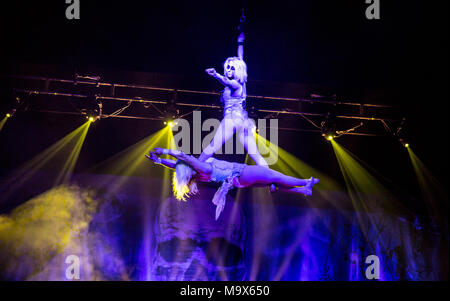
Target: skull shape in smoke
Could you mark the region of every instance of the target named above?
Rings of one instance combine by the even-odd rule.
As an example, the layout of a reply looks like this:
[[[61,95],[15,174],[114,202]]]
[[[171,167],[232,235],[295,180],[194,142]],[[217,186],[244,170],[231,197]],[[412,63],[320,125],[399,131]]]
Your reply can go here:
[[[216,222],[215,218],[215,206],[210,202],[216,188],[202,187],[199,194],[191,197],[185,202],[180,202],[173,198],[169,198],[162,203],[156,215],[155,222],[156,253],[152,265],[152,275],[154,280],[243,280],[246,273],[246,268],[244,264],[244,246],[246,231],[244,215],[240,206],[229,196],[223,213]]]

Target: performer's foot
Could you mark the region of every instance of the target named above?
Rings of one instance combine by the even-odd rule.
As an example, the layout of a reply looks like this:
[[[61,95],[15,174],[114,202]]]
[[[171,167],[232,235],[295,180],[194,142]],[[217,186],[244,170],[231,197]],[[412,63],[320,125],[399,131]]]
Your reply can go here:
[[[277,185],[276,187],[276,185],[272,183],[270,186],[270,191],[271,193],[275,193],[279,189]]]
[[[304,187],[306,188],[306,192],[305,195],[312,195],[312,190],[313,186],[319,182],[319,179],[311,177],[308,181],[308,184]]]
[[[306,191],[303,193],[307,196],[313,195],[312,194],[312,189],[308,187],[304,190]]]
[[[318,183],[319,183],[319,179],[311,177],[309,180],[310,182],[311,180],[312,185],[314,185]]]

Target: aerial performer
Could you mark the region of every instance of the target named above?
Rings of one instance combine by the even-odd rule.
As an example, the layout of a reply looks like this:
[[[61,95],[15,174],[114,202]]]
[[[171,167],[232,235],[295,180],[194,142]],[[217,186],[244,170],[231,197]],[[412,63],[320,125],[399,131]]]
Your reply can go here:
[[[250,165],[220,160],[211,157],[204,161],[184,153],[178,150],[173,150],[161,148],[156,148],[145,156],[155,163],[160,164],[167,168],[174,169],[173,184],[173,189],[175,197],[179,200],[186,200],[187,196],[198,193],[197,182],[217,182],[222,184],[215,194],[212,201],[216,206],[215,220],[218,219],[225,206],[226,195],[231,188],[262,187],[275,183],[282,190],[295,193],[300,193],[306,195],[311,195],[313,186],[319,182],[317,178],[301,179],[285,175],[279,172],[260,165]],[[159,158],[162,155],[169,155],[176,158],[177,160]]]
[[[236,133],[240,141],[250,156],[257,165],[268,167],[266,160],[261,155],[258,150],[254,133],[256,127],[254,123],[248,116],[245,105],[246,99],[247,66],[243,59],[243,46],[245,38],[242,30],[242,26],[245,19],[243,14],[241,18],[240,33],[238,37],[238,43],[237,56],[227,58],[224,63],[224,75],[220,74],[213,68],[206,69],[206,73],[220,82],[224,87],[221,96],[221,101],[224,107],[223,118],[211,142],[203,151],[198,160],[202,162],[213,156],[216,151],[229,139]]]

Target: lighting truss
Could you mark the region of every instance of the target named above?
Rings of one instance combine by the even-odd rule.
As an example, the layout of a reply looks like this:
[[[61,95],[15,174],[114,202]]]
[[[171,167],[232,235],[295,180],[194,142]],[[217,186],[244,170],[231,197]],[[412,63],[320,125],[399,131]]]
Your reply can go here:
[[[84,76],[76,75],[75,79],[54,78],[35,76],[9,76],[13,83],[12,87],[15,93],[25,93],[29,95],[40,95],[67,98],[81,101],[94,97],[100,104],[125,102],[126,104],[112,113],[101,112],[100,119],[109,117],[148,120],[164,120],[166,109],[172,105],[188,111],[178,116],[185,116],[198,109],[210,109],[219,111],[223,108],[217,104],[220,93],[216,92],[159,87],[146,85],[116,83],[101,81],[100,76]],[[323,120],[330,111],[340,112],[334,116],[336,120],[356,121],[349,126],[347,130],[336,131],[337,137],[344,135],[358,135],[375,136],[386,135],[386,123],[399,123],[402,117],[395,113],[398,108],[382,104],[371,104],[338,99],[334,97],[322,97],[311,93],[311,97],[297,97],[299,98],[255,95],[247,95],[247,108],[262,118],[287,117],[304,119],[311,128],[297,127],[280,127],[279,130],[321,132],[320,123],[311,119]],[[126,110],[132,103],[141,103],[147,108],[151,107],[153,116],[138,114],[127,114]],[[58,114],[82,114],[81,110],[70,111],[47,108],[35,111]],[[365,128],[368,123],[378,123],[381,129],[371,133],[355,130]],[[196,100],[203,97],[203,102]],[[158,109],[157,105],[165,107]]]

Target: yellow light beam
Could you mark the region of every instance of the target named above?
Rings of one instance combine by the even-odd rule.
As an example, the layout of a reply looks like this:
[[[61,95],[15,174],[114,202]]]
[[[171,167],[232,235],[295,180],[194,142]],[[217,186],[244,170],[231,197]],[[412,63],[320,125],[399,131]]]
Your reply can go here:
[[[358,161],[362,161],[356,158],[356,156],[334,141],[331,141],[332,145],[347,187],[347,190],[354,208],[356,218],[360,226],[359,227],[366,239],[368,238],[368,229],[372,228],[377,229],[379,223],[375,219],[374,213],[388,214],[397,214],[400,212],[407,212],[406,208],[400,204],[396,198],[373,176]],[[382,241],[379,241],[383,246],[386,244]]]
[[[270,166],[271,168],[279,171],[287,175],[302,178],[309,178],[312,176],[321,180],[315,187],[315,189],[336,190],[341,190],[341,188],[334,180],[297,158],[280,147],[275,145],[258,134],[256,134],[258,140],[259,139],[263,141],[257,145],[262,148],[261,153],[269,153],[269,157],[273,159],[268,161],[276,161],[276,163]]]
[[[321,212],[316,207],[313,200],[325,200],[330,203],[335,207],[341,210],[344,215],[347,213],[343,210],[344,204],[341,204],[336,200],[335,193],[343,190],[334,180],[305,163],[286,151],[280,147],[274,144],[258,134],[254,133],[256,136],[257,144],[261,154],[265,154],[264,156],[271,164],[270,168],[294,177],[307,179],[313,176],[320,179],[320,183],[314,187],[314,199],[310,197],[306,198],[306,200],[310,205],[313,217],[319,217]],[[289,265],[294,253],[294,249],[300,240],[295,240],[288,253],[283,259],[282,264],[276,274],[276,279],[281,278],[286,269]],[[254,280],[257,274],[257,268],[253,265],[250,279]],[[302,231],[307,231],[299,225],[298,233],[298,239],[302,238]],[[253,263],[257,263],[260,259],[256,259]]]
[[[255,235],[253,237],[253,252],[249,278],[250,282],[257,279],[261,265],[263,250],[270,239],[271,231],[263,231],[264,228],[270,228],[275,226],[278,221],[278,217],[276,216],[276,212],[272,194],[270,192],[268,187],[257,188],[249,188],[246,193],[251,193],[252,204],[253,224],[254,229],[259,229],[262,231],[255,231]],[[245,164],[254,165],[255,163],[249,156],[247,152]],[[242,195],[239,191],[235,198],[239,201]],[[271,155],[274,153],[265,152]],[[234,214],[237,214],[237,207]]]
[[[371,180],[375,180],[350,156],[348,152],[344,151],[344,149],[334,141],[332,141],[333,148],[346,184],[348,192],[352,202],[360,228],[366,238],[367,238],[367,229],[369,224],[375,224],[369,213],[369,209],[366,204],[365,193],[371,194],[379,191],[376,190],[374,184]]]
[[[68,183],[69,180],[79,156],[80,152],[85,140],[88,130],[90,126],[91,122],[87,122],[84,127],[83,131],[80,136],[77,142],[70,155],[66,161],[59,175],[55,181],[54,186],[60,185],[60,184],[64,183]]]
[[[164,168],[163,185],[162,190],[161,201],[166,198],[170,196],[171,190],[171,170],[166,168]],[[166,132],[166,143],[163,147],[163,148],[170,149],[176,149],[176,146],[174,140],[173,132],[171,127],[169,126],[167,131]],[[170,158],[168,156],[163,156],[163,158],[166,157]]]
[[[307,179],[312,176],[319,179],[320,181],[314,188],[313,196],[305,199],[313,207],[315,206],[314,199],[316,202],[324,200],[340,211],[345,215],[349,213],[345,210],[346,206],[346,200],[337,198],[336,193],[344,190],[336,181],[297,158],[280,147],[275,145],[256,133],[258,139],[260,139],[262,143],[258,143],[258,147],[262,148],[262,153],[268,153],[270,157],[270,162],[276,162],[269,167],[290,176]]]
[[[161,167],[149,162],[145,155],[152,149],[156,147],[166,147],[166,136],[171,128],[165,127],[157,132],[150,135],[131,146],[100,163],[89,170],[92,172],[97,172],[115,175],[120,177],[115,179],[112,183],[110,179],[105,179],[99,186],[108,186],[108,191],[111,195],[115,193],[128,181],[130,177],[159,175],[163,176],[164,171]]]
[[[0,123],[0,131],[1,131],[5,124],[8,118],[9,117],[4,117]]]
[[[380,196],[391,199],[396,199],[368,170],[369,169],[380,177],[381,175],[366,163],[362,161],[349,151],[334,141],[332,143],[333,149],[344,173],[348,180],[347,184],[352,184],[347,187],[352,193],[363,194],[363,196],[372,195]],[[385,201],[384,204],[387,205],[391,204],[390,208],[394,208],[396,204]]]
[[[144,155],[150,150],[152,145],[156,141],[162,139],[165,130],[167,129],[163,129],[146,137],[116,154],[94,166],[91,170],[94,170],[116,175],[131,175],[133,170],[130,168],[136,161],[141,162],[145,157]]]
[[[442,212],[440,211],[444,208],[440,208],[439,204],[448,202],[448,196],[443,187],[426,166],[413,151],[409,146],[407,149],[412,165],[414,169],[421,193],[426,205],[430,215],[441,219]]]
[[[8,187],[7,191],[4,196],[7,197],[28,180],[39,170],[48,164],[66,157],[63,150],[67,148],[72,149],[78,137],[85,129],[88,125],[88,121],[82,125],[34,157],[17,168],[18,169],[9,176],[7,181],[3,187]]]

